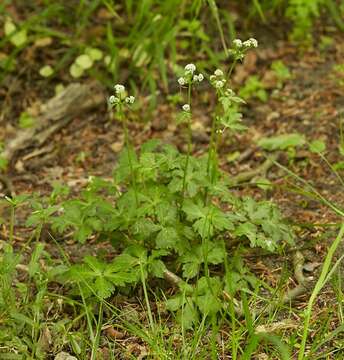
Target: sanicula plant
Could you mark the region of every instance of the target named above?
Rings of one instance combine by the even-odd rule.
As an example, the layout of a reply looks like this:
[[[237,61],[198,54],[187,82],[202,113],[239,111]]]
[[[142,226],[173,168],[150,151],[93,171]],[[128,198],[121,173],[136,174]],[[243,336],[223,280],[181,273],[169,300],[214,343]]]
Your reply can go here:
[[[125,115],[124,110],[125,106],[131,106],[135,101],[135,97],[131,95],[132,96],[126,96],[126,91],[124,86],[120,84],[116,84],[114,87],[115,91],[115,95],[110,96],[109,101],[110,105],[116,108],[118,117],[118,119],[122,122],[124,135],[125,145],[127,152],[128,161],[130,169],[130,173],[134,191],[136,206],[138,206],[138,197],[137,193],[135,175],[133,166],[133,162],[132,155],[133,151],[129,135],[128,126],[128,121]]]
[[[252,48],[256,48],[258,45],[257,39],[251,38],[243,42],[239,39],[233,39],[233,46],[229,52],[232,58],[232,62],[226,75],[224,73],[221,69],[217,69],[210,77],[211,86],[215,87],[218,104],[213,115],[211,133],[211,137],[208,154],[208,160],[207,169],[210,182],[214,183],[216,179],[218,168],[217,151],[223,132],[227,129],[234,131],[244,130],[246,128],[240,123],[242,116],[235,104],[244,103],[244,101],[240,97],[236,96],[234,92],[230,87],[230,78],[238,61],[242,61],[247,51]],[[207,202],[207,193],[205,197],[205,202]]]
[[[80,199],[64,201],[59,208],[59,216],[51,216],[52,229],[56,232],[74,228],[76,239],[83,242],[94,233],[101,240],[109,240],[122,253],[110,263],[106,263],[95,257],[87,256],[82,265],[73,265],[64,278],[86,285],[82,289],[85,296],[97,295],[99,299],[106,299],[116,291],[128,290],[128,285],[142,283],[150,325],[153,329],[153,315],[150,308],[148,286],[151,277],[173,279],[181,291],[167,301],[168,310],[175,311],[185,330],[209,316],[216,323],[217,314],[224,310],[223,291],[234,296],[237,288],[232,284],[232,250],[230,244],[232,240],[273,251],[285,242],[293,243],[292,231],[283,221],[278,209],[268,201],[258,202],[251,198],[238,198],[229,191],[230,179],[220,169],[217,158],[222,134],[228,129],[233,132],[244,129],[238,105],[244,102],[231,90],[230,77],[236,63],[242,60],[247,50],[258,46],[255,38],[242,42],[236,39],[230,52],[233,62],[228,71],[217,70],[210,77],[210,84],[214,87],[218,104],[215,108],[208,154],[197,158],[192,155],[193,88],[204,79],[204,74],[197,73],[195,64],[187,64],[178,82],[181,88],[187,90],[187,99],[181,114],[187,126],[187,154],[177,151],[172,145],[162,144],[156,140],[151,140],[141,146],[140,151],[135,152],[129,132],[127,111],[135,99],[128,95],[123,85],[115,85],[115,94],[108,99],[123,127],[125,144],[114,173],[114,183],[93,177]],[[218,276],[220,268],[224,276]]]
[[[187,122],[188,135],[187,154],[185,165],[183,178],[182,195],[182,200],[181,207],[183,206],[183,202],[185,197],[186,182],[187,176],[189,163],[189,159],[191,155],[192,147],[192,110],[191,106],[192,94],[192,89],[195,84],[203,81],[204,77],[202,73],[196,74],[196,66],[191,63],[185,66],[184,75],[178,79],[178,82],[181,87],[187,87],[187,103],[182,106],[182,109],[184,113],[184,116]]]

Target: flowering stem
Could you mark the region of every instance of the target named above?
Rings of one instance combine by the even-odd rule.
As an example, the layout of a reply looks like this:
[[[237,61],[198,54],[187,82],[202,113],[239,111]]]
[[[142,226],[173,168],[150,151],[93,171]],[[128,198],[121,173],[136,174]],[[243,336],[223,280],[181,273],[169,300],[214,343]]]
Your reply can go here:
[[[190,111],[190,116],[188,116],[188,120],[187,124],[188,130],[188,139],[187,154],[183,177],[182,196],[181,204],[180,208],[182,208],[185,196],[186,185],[186,181],[189,163],[189,159],[191,155],[192,141],[192,136],[191,121],[192,117],[191,115],[192,113]],[[191,95],[192,85],[193,84],[189,83],[188,88],[188,103],[191,108]]]
[[[11,209],[10,222],[10,226],[9,241],[12,246],[13,246],[14,238],[14,231],[15,213],[15,205],[13,204],[11,204]]]
[[[226,81],[228,82],[236,65],[238,60],[236,59],[234,59],[233,63],[232,61],[231,67],[230,67],[226,77]]]
[[[220,35],[221,42],[225,52],[226,58],[228,55],[228,49],[226,43],[224,34],[220,19],[217,6],[215,0],[208,0],[210,7],[216,22]]]
[[[218,104],[215,111],[215,115],[213,118],[209,148],[208,152],[208,156],[207,171],[210,183],[214,184],[217,176],[218,168],[218,148],[221,140],[221,136],[217,125],[217,121],[219,114],[220,110],[220,106]],[[227,74],[226,78],[226,82],[228,82],[236,65],[238,60],[235,58],[230,67]],[[206,206],[208,199],[208,190],[207,188],[205,195],[204,202]]]
[[[119,107],[119,111],[120,119],[122,120],[124,135],[125,144],[127,151],[128,160],[130,171],[131,180],[134,191],[135,197],[136,207],[139,204],[138,199],[136,181],[131,155],[131,145],[129,135],[127,120],[124,114],[123,109],[121,104]]]
[[[213,184],[214,179],[214,175],[217,170],[217,152],[216,154],[217,149],[216,142],[217,124],[217,121],[218,105],[216,108],[215,114],[213,118],[212,124],[210,141],[209,146],[208,152],[207,171],[210,183]],[[207,188],[205,193],[204,204],[206,205],[208,202],[208,188]]]

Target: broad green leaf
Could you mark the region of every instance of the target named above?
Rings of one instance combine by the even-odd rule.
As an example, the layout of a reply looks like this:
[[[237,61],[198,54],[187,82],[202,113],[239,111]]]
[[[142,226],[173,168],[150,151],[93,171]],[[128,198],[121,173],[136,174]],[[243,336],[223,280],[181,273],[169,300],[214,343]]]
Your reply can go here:
[[[29,272],[29,276],[32,277],[37,273],[39,272],[40,268],[39,260],[44,252],[44,247],[45,247],[43,243],[37,243],[31,257],[28,268]]]
[[[75,63],[73,63],[70,67],[70,73],[73,78],[79,78],[83,75],[84,71],[82,67]]]
[[[6,18],[4,25],[4,32],[6,36],[8,36],[15,32],[17,28],[16,27],[16,26],[10,18]]]
[[[124,254],[128,254],[137,259],[137,261],[141,262],[142,263],[146,263],[147,259],[147,251],[143,246],[139,245],[131,245],[125,249]]]
[[[258,178],[255,180],[255,184],[256,184],[258,188],[260,188],[264,190],[271,190],[273,187],[271,181],[266,178]]]
[[[171,227],[166,227],[161,230],[158,234],[156,238],[156,244],[157,248],[168,249],[175,247],[176,247],[176,245],[179,241],[179,236],[175,228]]]
[[[20,47],[26,43],[27,39],[27,33],[26,29],[23,29],[18,31],[16,26],[10,18],[5,19],[4,30],[6,36],[10,36],[10,41],[14,46],[19,47]]]
[[[115,290],[115,286],[109,281],[104,277],[98,277],[95,281],[94,286],[95,284],[95,289],[97,293],[98,296],[103,299],[110,297],[114,290]],[[124,282],[120,283],[122,284],[115,283],[118,285],[124,285]]]
[[[113,293],[116,287],[125,285],[126,284],[136,282],[138,278],[137,273],[132,261],[132,257],[124,253],[123,256],[116,258],[114,262],[109,264],[101,261],[95,257],[91,256],[86,256],[84,259],[84,263],[80,265],[75,265],[71,267],[69,273],[66,277],[74,281],[86,283],[88,290],[92,289],[100,298],[107,298]]]
[[[199,271],[199,268],[202,263],[204,258],[201,245],[196,245],[198,246],[195,246],[189,251],[183,255],[180,259],[183,264],[183,277],[190,279],[197,275]]]
[[[309,148],[311,152],[317,153],[321,153],[325,151],[326,149],[326,143],[324,141],[320,140],[314,140],[309,144]]]
[[[182,265],[183,273],[183,277],[189,279],[193,278],[194,277],[198,274],[201,262],[197,259],[196,259],[192,262],[188,262]]]
[[[1,156],[1,153],[0,155],[0,170],[6,170],[8,166],[8,160],[5,158]]]
[[[213,207],[211,215],[211,221],[214,227],[219,230],[231,230],[235,229],[233,223],[229,217],[227,217],[225,213],[221,210],[217,208]]]
[[[129,269],[127,268],[132,268],[138,265],[139,263],[137,257],[134,257],[129,254],[125,253],[123,253],[115,258],[112,263],[109,264],[108,267],[111,271],[115,272],[126,271]]]
[[[93,61],[90,56],[86,54],[81,54],[83,55],[79,55],[75,60],[75,64],[78,65],[81,69],[86,70],[92,67],[93,65]]]
[[[149,269],[153,276],[160,278],[164,278],[164,274],[166,270],[166,267],[163,261],[159,260],[150,260],[149,263]]]
[[[19,120],[19,127],[23,129],[30,128],[34,126],[36,122],[36,119],[34,118],[26,112],[22,112],[20,115]]]
[[[39,74],[43,77],[50,77],[54,72],[53,68],[49,65],[44,65],[46,66],[41,67],[39,71]]]
[[[186,301],[186,298],[181,294],[177,294],[177,295],[166,300],[166,308],[171,311],[176,311],[184,305]]]
[[[257,227],[253,224],[249,222],[245,222],[245,223],[240,224],[235,231],[235,235],[238,236],[245,236],[250,240],[251,244],[251,246],[255,246],[256,239],[257,233]]]
[[[215,314],[222,308],[222,304],[218,297],[221,293],[222,287],[220,279],[216,277],[209,278],[203,277],[198,280],[196,287],[196,292],[197,296],[195,301],[200,310],[204,315]]]
[[[205,217],[199,219],[194,222],[193,227],[199,234],[203,239],[208,238],[209,238],[213,235],[214,231],[214,229],[209,217],[205,216]]]
[[[271,151],[278,150],[284,150],[290,147],[294,147],[301,146],[305,143],[305,139],[303,135],[298,133],[292,133],[290,134],[285,134],[273,137],[267,138],[263,138],[258,141],[258,145],[264,149],[267,150]]]
[[[201,207],[190,200],[186,200],[183,206],[183,210],[186,214],[189,221],[190,219],[190,221],[198,219],[204,217],[204,212],[202,208]]]
[[[188,297],[186,305],[183,308],[178,311],[177,317],[178,321],[182,324],[185,329],[191,329],[198,322],[199,318],[198,312],[191,298],[192,297]]]
[[[220,243],[216,243],[210,250],[208,253],[208,262],[212,264],[219,264],[223,262],[225,257],[226,257],[226,252],[224,248],[224,245]]]
[[[100,49],[96,48],[86,48],[85,50],[85,54],[89,56],[93,61],[98,61],[102,59],[103,57],[103,53]]]

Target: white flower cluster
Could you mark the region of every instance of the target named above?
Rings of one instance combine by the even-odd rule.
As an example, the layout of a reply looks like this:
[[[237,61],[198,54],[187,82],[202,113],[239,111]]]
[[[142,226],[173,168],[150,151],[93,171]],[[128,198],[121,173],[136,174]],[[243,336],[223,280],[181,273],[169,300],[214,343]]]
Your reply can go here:
[[[205,79],[204,78],[203,74],[199,73],[200,74],[195,74],[196,70],[196,66],[192,63],[188,64],[187,64],[184,69],[184,76],[178,78],[178,82],[180,86],[182,86],[193,83],[201,82]]]
[[[258,46],[258,42],[257,40],[253,38],[249,38],[249,39],[243,42],[243,46],[249,48],[257,48]]]
[[[229,88],[227,90],[226,88],[225,94],[227,97],[231,97],[235,96],[235,94],[233,90]]]
[[[125,98],[125,102],[128,104],[133,104],[135,100],[135,97],[134,96],[130,96]]]
[[[215,70],[214,74],[210,76],[210,81],[213,86],[217,89],[221,89],[225,86],[226,82],[223,71],[219,69]]]
[[[252,48],[256,48],[258,47],[258,43],[257,39],[252,38],[247,39],[249,40],[243,41],[239,39],[234,39],[233,42],[233,48],[230,50],[232,54],[236,60],[242,60],[246,51]]]
[[[115,106],[123,102],[124,102],[127,104],[133,104],[135,101],[135,97],[133,96],[126,96],[126,91],[125,86],[120,84],[116,84],[114,87],[115,93],[117,95],[113,95],[109,97],[109,103],[113,106]]]
[[[239,39],[234,39],[233,41],[233,45],[237,48],[241,48],[243,44],[241,40]]]
[[[190,74],[194,74],[194,73],[196,70],[196,66],[192,63],[188,64],[185,67],[185,74],[190,73]]]
[[[188,112],[190,112],[190,105],[188,104],[184,104],[182,107],[183,111]]]
[[[234,39],[233,42],[234,47],[238,49],[245,48],[245,49],[252,48],[257,48],[258,46],[258,42],[257,40],[253,38],[249,38],[249,39],[243,42],[239,39]]]

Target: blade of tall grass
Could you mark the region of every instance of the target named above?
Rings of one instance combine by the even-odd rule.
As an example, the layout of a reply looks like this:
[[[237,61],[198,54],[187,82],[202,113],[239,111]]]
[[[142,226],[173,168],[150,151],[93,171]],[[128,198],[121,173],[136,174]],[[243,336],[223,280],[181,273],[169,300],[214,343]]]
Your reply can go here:
[[[305,311],[304,329],[303,332],[301,345],[298,356],[298,360],[303,360],[305,355],[305,351],[311,316],[312,310],[313,305],[319,293],[323,287],[329,279],[329,275],[332,274],[334,267],[330,270],[332,260],[335,252],[343,238],[344,234],[344,223],[343,223],[338,234],[336,238],[331,245],[326,256],[319,278],[314,288]],[[340,259],[341,260],[344,256],[344,254]]]

